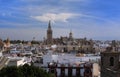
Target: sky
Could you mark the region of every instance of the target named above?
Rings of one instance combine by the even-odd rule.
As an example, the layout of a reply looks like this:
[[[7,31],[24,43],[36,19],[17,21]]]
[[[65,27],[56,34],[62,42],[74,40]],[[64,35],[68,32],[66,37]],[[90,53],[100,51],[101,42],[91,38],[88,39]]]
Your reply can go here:
[[[72,31],[74,39],[75,38],[83,38],[85,37],[89,39],[100,40],[120,40],[120,4],[119,6],[120,0],[0,0],[0,37],[1,39],[5,39],[9,37],[12,40],[32,40],[34,36],[36,40],[43,40],[44,36],[46,39],[46,32],[48,25],[48,21],[51,20],[51,24],[53,32],[53,36],[54,38],[58,38],[61,36],[69,36],[69,32]]]

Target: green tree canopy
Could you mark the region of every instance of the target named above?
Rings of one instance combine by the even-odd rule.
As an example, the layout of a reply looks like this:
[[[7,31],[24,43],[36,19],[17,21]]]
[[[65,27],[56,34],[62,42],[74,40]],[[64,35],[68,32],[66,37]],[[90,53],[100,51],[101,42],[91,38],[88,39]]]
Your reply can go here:
[[[6,67],[1,70],[0,71],[0,77],[54,77],[54,75],[46,72],[46,71],[40,68],[34,66],[30,66],[26,64],[25,65],[18,67],[14,66]]]

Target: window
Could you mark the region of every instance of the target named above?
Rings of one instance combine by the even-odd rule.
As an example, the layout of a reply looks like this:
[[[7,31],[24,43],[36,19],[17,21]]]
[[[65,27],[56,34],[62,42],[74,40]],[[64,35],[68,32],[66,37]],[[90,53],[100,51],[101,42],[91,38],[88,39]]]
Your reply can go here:
[[[112,57],[110,57],[110,66],[114,66],[114,58]]]

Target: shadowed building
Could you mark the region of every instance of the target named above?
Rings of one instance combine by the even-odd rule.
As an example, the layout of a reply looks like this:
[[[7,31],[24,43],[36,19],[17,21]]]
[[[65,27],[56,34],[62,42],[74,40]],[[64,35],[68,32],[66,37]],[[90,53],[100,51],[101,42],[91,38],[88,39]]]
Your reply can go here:
[[[108,48],[106,52],[102,52],[101,55],[101,77],[120,77],[120,65],[119,67],[120,63],[120,52],[116,52],[112,50],[112,47],[111,50],[109,49]]]

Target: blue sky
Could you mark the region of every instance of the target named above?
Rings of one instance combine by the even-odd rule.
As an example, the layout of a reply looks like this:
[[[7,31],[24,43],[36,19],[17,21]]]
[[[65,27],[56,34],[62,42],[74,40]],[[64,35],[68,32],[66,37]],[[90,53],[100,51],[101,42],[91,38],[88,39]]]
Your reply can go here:
[[[82,38],[86,37],[90,39],[107,40],[119,40],[120,38],[120,29],[119,31],[120,25],[120,4],[119,6],[120,1],[118,0],[0,0],[0,38],[5,39],[8,37],[11,39],[30,40],[32,40],[33,37],[36,37],[36,40],[42,40],[44,36],[45,38],[46,36],[46,32],[48,24],[48,21],[51,20],[52,22],[53,36],[54,38],[62,36],[68,36],[68,35],[71,29],[73,33],[73,36],[76,38]]]

